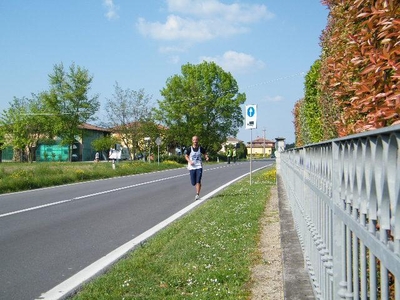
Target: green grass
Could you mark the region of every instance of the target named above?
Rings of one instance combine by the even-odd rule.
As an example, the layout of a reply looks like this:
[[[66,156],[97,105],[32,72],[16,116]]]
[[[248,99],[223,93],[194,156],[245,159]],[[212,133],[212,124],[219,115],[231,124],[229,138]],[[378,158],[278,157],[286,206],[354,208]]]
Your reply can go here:
[[[0,194],[20,191],[52,186],[83,181],[144,173],[175,168],[183,167],[183,165],[172,161],[165,161],[159,164],[155,163],[149,163],[141,161],[126,161],[117,163],[114,170],[111,162],[92,163],[84,163],[76,162],[70,163],[64,162],[26,163],[0,163]]]
[[[232,185],[219,194],[169,226],[130,253],[127,257],[116,264],[106,273],[84,286],[80,292],[74,296],[73,300],[94,299],[234,299],[250,299],[251,277],[251,268],[261,257],[258,248],[261,226],[260,221],[267,202],[271,186],[275,184],[275,169],[258,171],[252,178],[252,186],[247,178]]]

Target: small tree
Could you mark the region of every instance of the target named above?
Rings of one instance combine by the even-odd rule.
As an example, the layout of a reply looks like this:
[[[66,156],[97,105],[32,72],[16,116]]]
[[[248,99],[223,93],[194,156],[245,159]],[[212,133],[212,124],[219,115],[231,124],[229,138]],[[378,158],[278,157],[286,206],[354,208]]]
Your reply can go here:
[[[69,69],[68,73],[64,70],[63,63],[54,66],[53,73],[49,75],[50,87],[50,91],[43,94],[44,101],[47,109],[53,114],[54,126],[56,133],[62,140],[62,144],[72,146],[75,141],[75,137],[81,133],[80,125],[90,120],[94,120],[94,114],[98,111],[99,107],[98,95],[88,96],[93,77],[89,75],[88,70],[72,64]]]
[[[113,136],[105,136],[92,141],[91,146],[97,151],[107,155],[108,151],[112,148],[119,142],[117,138]]]
[[[150,102],[152,98],[151,96],[145,94],[143,89],[136,91],[128,89],[123,89],[116,83],[114,87],[115,91],[112,98],[107,100],[106,109],[109,126],[113,128],[114,132],[118,134],[123,143],[128,147],[131,157],[135,157],[137,151],[139,146],[138,144],[141,139],[149,134],[146,131],[144,124],[151,122],[151,109]]]
[[[52,124],[43,102],[42,94],[38,95],[33,94],[31,100],[25,97],[21,98],[14,98],[8,109],[3,111],[0,120],[0,126],[3,132],[3,147],[12,146],[16,155],[14,159],[18,161],[22,161],[26,159],[31,162],[33,158],[33,150],[37,145],[40,139],[44,137],[51,137],[53,133],[53,129]]]

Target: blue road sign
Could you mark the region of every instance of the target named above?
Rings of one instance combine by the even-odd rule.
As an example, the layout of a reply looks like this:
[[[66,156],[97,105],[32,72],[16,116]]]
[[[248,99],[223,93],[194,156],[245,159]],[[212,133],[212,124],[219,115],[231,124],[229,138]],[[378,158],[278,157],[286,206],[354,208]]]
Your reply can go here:
[[[257,105],[247,105],[246,108],[246,129],[256,129],[257,127]]]
[[[247,112],[247,114],[249,117],[253,117],[255,113],[255,110],[253,106],[249,106],[251,107],[248,107]]]

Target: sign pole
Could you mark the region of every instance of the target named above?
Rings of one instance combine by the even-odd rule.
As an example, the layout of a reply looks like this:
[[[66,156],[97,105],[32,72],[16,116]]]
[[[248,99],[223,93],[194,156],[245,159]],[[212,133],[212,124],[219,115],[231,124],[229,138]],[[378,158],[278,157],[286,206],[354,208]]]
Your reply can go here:
[[[256,129],[257,127],[257,105],[253,105],[246,105],[246,129],[250,129],[251,135],[250,133],[251,139],[250,144],[251,142],[250,152],[251,150],[250,157],[250,186],[252,183],[252,153],[253,149],[252,144],[252,129]]]
[[[250,134],[251,132],[250,137],[251,135],[250,141],[251,145],[250,150],[251,148],[250,155],[250,185],[252,185],[252,148],[253,150],[252,143],[252,129],[250,129]]]

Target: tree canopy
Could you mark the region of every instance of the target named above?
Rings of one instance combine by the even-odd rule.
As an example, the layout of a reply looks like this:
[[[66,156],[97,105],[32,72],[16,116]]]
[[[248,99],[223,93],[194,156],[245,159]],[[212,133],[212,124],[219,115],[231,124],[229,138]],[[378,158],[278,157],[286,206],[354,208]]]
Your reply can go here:
[[[330,10],[327,26],[320,41],[322,47],[320,84],[321,88],[321,104],[323,111],[327,116],[327,122],[335,124],[339,136],[375,129],[395,124],[400,124],[400,90],[398,89],[400,76],[400,47],[399,43],[400,33],[400,8],[398,0],[369,0],[343,1],[323,0]]]
[[[122,89],[117,82],[114,86],[115,91],[111,99],[107,99],[106,106],[108,125],[117,133],[119,137],[128,148],[132,159],[138,150],[143,150],[140,142],[144,137],[149,136],[154,140],[158,136],[157,127],[152,121],[151,110],[151,104],[152,96],[145,94],[143,89],[136,91],[129,89]]]
[[[298,101],[293,111],[295,118],[294,122],[296,135],[296,142],[297,146],[301,146],[305,144],[315,143],[320,141],[324,138],[323,123],[323,118],[321,110],[321,106],[319,100],[320,95],[319,94],[320,91],[318,83],[320,67],[320,60],[316,60],[305,77],[305,88],[304,90],[305,94],[304,98]]]
[[[305,98],[298,101],[294,107],[296,138],[296,145],[324,140],[388,126],[400,123],[400,91],[398,87],[400,78],[400,46],[399,42],[400,34],[400,7],[397,0],[347,0],[343,1],[329,0],[325,0],[321,2],[329,7],[328,23],[321,37],[322,53],[318,65],[314,64],[306,78],[306,93]]]
[[[54,66],[53,73],[49,75],[50,91],[43,94],[45,106],[53,116],[56,134],[62,138],[63,144],[70,145],[74,143],[76,136],[80,134],[79,126],[86,122],[94,119],[94,114],[98,111],[99,107],[98,95],[89,96],[90,86],[94,77],[88,74],[88,70],[74,64],[69,67],[69,72],[66,72],[62,63]]]
[[[161,90],[161,95],[165,98],[158,101],[159,107],[154,110],[155,114],[155,118],[168,128],[167,138],[170,143],[180,147],[191,144],[191,137],[195,135],[199,136],[201,144],[207,147],[210,152],[217,152],[222,144],[228,136],[235,136],[243,125],[243,115],[241,105],[245,102],[246,98],[245,93],[239,93],[238,84],[231,74],[225,71],[213,62],[205,62],[195,65],[189,63],[181,67],[182,75],[175,75],[167,79],[166,87]]]

